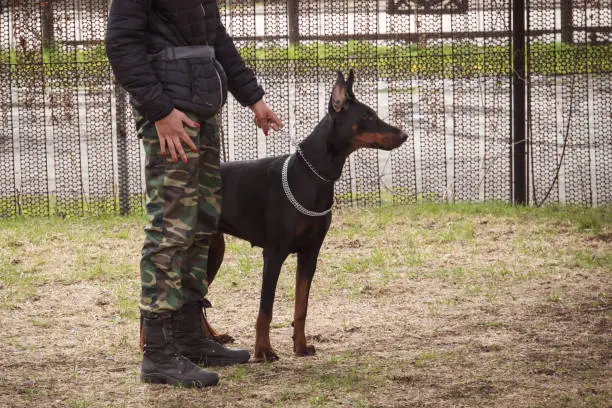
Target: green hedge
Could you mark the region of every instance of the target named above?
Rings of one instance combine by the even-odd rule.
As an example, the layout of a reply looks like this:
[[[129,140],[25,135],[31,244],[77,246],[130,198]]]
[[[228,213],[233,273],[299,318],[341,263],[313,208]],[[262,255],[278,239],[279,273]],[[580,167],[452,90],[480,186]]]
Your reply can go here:
[[[511,51],[508,45],[480,46],[469,44],[429,46],[421,48],[415,44],[405,45],[379,45],[370,41],[349,41],[345,42],[321,42],[302,45],[257,47],[253,45],[241,47],[240,51],[249,64],[262,73],[271,73],[292,69],[298,75],[311,75],[315,69],[333,70],[353,68],[363,72],[365,77],[371,75],[385,78],[405,78],[407,74],[420,77],[459,78],[486,76],[510,76],[512,66]],[[17,81],[44,80],[49,83],[73,83],[77,78],[82,81],[108,81],[109,71],[103,44],[83,50],[64,51],[57,49],[45,51],[18,52],[14,50],[0,51],[0,65],[4,69],[10,69],[11,77]],[[528,48],[528,72],[535,75],[598,73],[612,73],[612,45],[572,45],[557,43],[532,43]]]

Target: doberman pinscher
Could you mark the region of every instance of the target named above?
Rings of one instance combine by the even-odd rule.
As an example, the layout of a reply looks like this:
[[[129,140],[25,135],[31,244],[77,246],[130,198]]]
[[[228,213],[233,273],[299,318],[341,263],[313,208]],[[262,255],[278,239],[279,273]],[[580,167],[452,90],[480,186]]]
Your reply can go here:
[[[264,264],[259,313],[256,324],[255,361],[273,361],[279,358],[270,344],[269,333],[276,287],[282,264],[290,254],[297,253],[297,270],[295,294],[294,332],[293,337],[295,354],[299,356],[314,355],[314,346],[307,344],[304,330],[310,286],[315,272],[319,252],[331,222],[330,210],[334,200],[334,182],[340,178],[344,164],[351,153],[362,147],[389,150],[399,147],[408,137],[405,133],[381,120],[374,110],[356,100],[353,91],[354,74],[352,69],[347,81],[340,71],[329,102],[329,112],[306,139],[299,144],[296,154],[246,161],[233,162],[222,165],[223,195],[222,214],[217,235],[209,251],[208,279],[210,285],[221,265],[225,249],[223,234],[233,235],[263,249]],[[217,333],[206,323],[212,335]]]

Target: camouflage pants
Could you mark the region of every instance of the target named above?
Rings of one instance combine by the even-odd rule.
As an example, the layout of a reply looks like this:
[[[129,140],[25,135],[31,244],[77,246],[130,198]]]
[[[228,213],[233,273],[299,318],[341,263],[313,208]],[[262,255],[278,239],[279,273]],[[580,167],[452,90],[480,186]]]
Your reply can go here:
[[[185,165],[180,159],[174,164],[169,153],[162,157],[158,136],[154,125],[148,123],[136,113],[136,122],[146,155],[145,175],[147,194],[147,214],[150,222],[145,229],[145,238],[140,266],[142,287],[140,310],[157,313],[176,311],[184,304],[201,300],[208,292],[207,265],[210,242],[217,230],[221,206],[221,186],[219,146],[219,126],[217,117],[201,120],[192,114],[188,116],[200,124],[200,130],[184,127],[198,149],[197,154],[184,146],[188,161]]]

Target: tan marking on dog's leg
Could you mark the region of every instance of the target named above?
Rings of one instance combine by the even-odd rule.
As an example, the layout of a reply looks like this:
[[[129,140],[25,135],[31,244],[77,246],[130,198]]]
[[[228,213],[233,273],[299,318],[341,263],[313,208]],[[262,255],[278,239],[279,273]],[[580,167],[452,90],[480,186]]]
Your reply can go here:
[[[256,337],[254,361],[258,362],[269,361],[269,362],[278,360],[279,358],[272,348],[269,335],[270,325],[272,319],[272,315],[267,315],[260,310],[256,324]]]
[[[145,336],[145,330],[144,325],[141,318],[140,327],[140,349],[141,353],[144,352],[144,347],[146,339]]]
[[[216,341],[222,344],[226,344],[234,342],[234,338],[226,333],[218,333],[208,322],[203,312],[201,315],[203,331],[204,333],[204,337],[208,338],[212,338]]]
[[[313,345],[308,346],[305,335],[305,324],[307,313],[309,292],[311,283],[309,279],[301,279],[298,273],[296,280],[295,305],[293,327],[294,325],[294,332],[293,336],[294,346],[294,351],[296,356],[307,356],[315,354],[315,349]]]

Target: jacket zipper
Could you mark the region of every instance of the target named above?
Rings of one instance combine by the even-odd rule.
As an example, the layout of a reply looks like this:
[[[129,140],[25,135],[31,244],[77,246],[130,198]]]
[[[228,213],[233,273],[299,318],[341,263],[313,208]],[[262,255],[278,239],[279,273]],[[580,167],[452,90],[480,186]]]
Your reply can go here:
[[[217,68],[213,56],[213,67],[217,76],[217,77],[219,84],[219,97],[218,110],[221,110],[223,102],[223,86],[220,74],[219,73]],[[203,13],[203,16],[206,17],[206,11],[202,3],[200,3],[200,6]]]
[[[218,110],[221,110],[223,102],[223,86],[220,74],[219,73],[215,63],[213,61],[213,66],[218,79],[220,88],[219,89],[219,106]]]
[[[223,86],[220,74],[219,74],[218,70],[214,61],[214,56],[213,58],[213,66],[215,70],[219,84],[219,98],[218,109],[219,111],[222,107],[223,101]],[[203,13],[204,17],[206,17],[206,12],[204,7],[202,3],[200,3],[200,6]]]
[[[139,138],[142,137],[142,134],[144,130],[144,128],[150,124],[150,121],[148,120],[146,120],[138,130],[137,128],[137,135]]]

